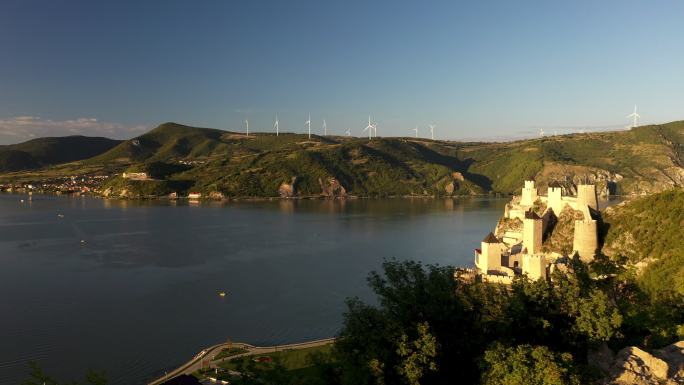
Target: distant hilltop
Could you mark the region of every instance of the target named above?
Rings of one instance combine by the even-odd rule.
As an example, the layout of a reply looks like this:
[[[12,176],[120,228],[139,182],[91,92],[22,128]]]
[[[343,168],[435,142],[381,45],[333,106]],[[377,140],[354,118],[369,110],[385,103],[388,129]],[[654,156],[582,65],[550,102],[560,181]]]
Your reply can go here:
[[[652,193],[684,185],[684,121],[639,127],[624,131],[548,136],[535,139],[497,143],[457,142],[408,137],[401,138],[329,136],[283,133],[243,133],[165,123],[142,135],[126,141],[79,137],[80,144],[66,138],[46,138],[11,146],[0,146],[0,184],[5,189],[22,190],[29,184],[47,191],[80,192],[78,183],[64,184],[65,179],[102,181],[87,189],[104,195],[129,198],[175,196],[186,197],[192,193],[203,198],[258,197],[367,196],[455,196],[491,193],[513,194],[525,180],[535,180],[539,189],[554,185],[566,195],[577,195],[576,186],[585,183],[594,184],[598,195]],[[48,147],[37,147],[42,140],[50,142]]]

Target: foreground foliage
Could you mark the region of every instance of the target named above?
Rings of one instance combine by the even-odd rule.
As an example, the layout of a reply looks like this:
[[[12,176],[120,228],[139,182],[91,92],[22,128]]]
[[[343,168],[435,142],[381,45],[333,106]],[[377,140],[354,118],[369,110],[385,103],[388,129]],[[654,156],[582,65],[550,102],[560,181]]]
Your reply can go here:
[[[599,256],[596,262],[588,265],[577,259],[572,259],[568,273],[554,272],[553,282],[517,279],[511,287],[454,281],[452,267],[424,266],[416,262],[387,261],[383,266],[384,274],[372,273],[368,282],[378,296],[379,306],[370,306],[356,299],[350,299],[340,340],[335,346],[340,367],[340,384],[440,384],[457,382],[469,384],[571,384],[588,383],[597,379],[587,360],[588,353],[602,344],[608,344],[615,349],[636,341],[643,343],[654,340],[653,332],[658,333],[658,323],[668,323],[673,327],[684,322],[684,306],[675,300],[669,303],[675,314],[667,319],[644,318],[643,313],[654,311],[651,298],[640,290],[631,273],[604,256]],[[407,341],[414,341],[409,364],[406,360]],[[661,339],[662,344],[672,342]]]

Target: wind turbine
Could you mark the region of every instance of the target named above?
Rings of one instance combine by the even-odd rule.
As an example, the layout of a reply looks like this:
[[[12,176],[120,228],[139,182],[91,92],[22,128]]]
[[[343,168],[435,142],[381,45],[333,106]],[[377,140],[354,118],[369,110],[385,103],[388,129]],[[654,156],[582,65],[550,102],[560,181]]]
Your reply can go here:
[[[418,126],[414,126],[416,127],[414,129],[410,129],[415,132],[415,136],[417,139],[418,135]]]
[[[307,125],[308,129],[308,137],[310,140],[311,136],[311,123],[310,112],[308,118],[308,120],[304,123]]]
[[[430,124],[429,127],[431,135],[431,139],[434,140],[434,129],[436,126],[432,124]]]
[[[327,128],[326,121],[324,118],[323,122],[323,126],[324,136],[327,136]]]
[[[633,113],[627,116],[627,118],[633,118],[633,121],[632,128],[637,127],[638,122],[638,118],[640,118],[640,116],[637,112],[637,108],[636,104],[635,104]]]
[[[346,132],[347,136],[351,136],[351,129],[347,129]]]
[[[369,136],[369,140],[373,139],[372,138],[373,130],[373,124],[371,123],[371,119],[369,114],[368,125],[364,128],[363,132],[364,131],[368,130]]]
[[[373,136],[377,138],[377,122],[376,122],[374,123],[373,124],[373,129],[374,133]]]
[[[543,137],[545,133],[544,132],[543,128],[540,128],[539,135],[541,137]]]
[[[274,127],[276,131],[276,136],[279,136],[279,126],[278,117],[276,113]]]
[[[246,128],[246,136],[249,136],[249,122],[246,118],[245,122]]]

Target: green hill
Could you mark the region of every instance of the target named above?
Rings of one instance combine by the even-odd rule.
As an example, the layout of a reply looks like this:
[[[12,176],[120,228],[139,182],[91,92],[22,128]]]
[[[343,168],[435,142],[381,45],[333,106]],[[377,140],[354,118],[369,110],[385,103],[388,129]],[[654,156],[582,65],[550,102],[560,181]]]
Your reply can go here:
[[[461,158],[472,163],[470,172],[483,175],[490,179],[492,191],[515,192],[525,178],[534,178],[542,188],[551,182],[558,182],[571,191],[579,181],[587,180],[598,184],[601,191],[605,193],[621,194],[658,192],[676,186],[684,186],[684,120],[662,125],[645,126],[625,131],[564,135],[504,143],[495,143],[465,146],[457,153]]]
[[[121,142],[121,141],[98,137],[68,136],[66,137],[54,137],[38,138],[17,144],[0,146],[0,172],[8,172],[32,169],[90,158],[109,150]]]
[[[114,177],[105,188],[116,194],[124,190],[128,192],[142,191],[144,185],[155,184],[154,191],[158,194],[175,191],[186,192],[191,189],[206,193],[217,192],[231,196],[249,196],[268,197],[277,196],[281,185],[293,181],[295,194],[302,196],[318,195],[334,178],[350,194],[366,196],[409,195],[471,194],[484,192],[480,186],[458,173],[467,171],[457,158],[445,154],[450,147],[444,143],[396,138],[372,140],[355,138],[308,136],[297,134],[276,135],[259,133],[248,136],[231,132],[190,127],[170,123],[166,123],[141,136],[125,142],[94,158],[87,160],[85,164],[125,165],[127,171],[146,171],[155,179],[163,179],[165,183],[158,181],[132,181]],[[166,172],[152,172],[163,168]]]
[[[517,192],[525,179],[535,179],[542,190],[550,183],[562,184],[568,194],[573,194],[577,182],[586,181],[597,183],[602,194],[652,193],[684,185],[684,121],[645,127],[624,131],[566,135],[499,143],[469,143],[410,138],[358,138],[331,136],[326,137],[286,134],[255,133],[248,137],[241,133],[166,123],[138,137],[119,143],[89,159],[52,167],[38,171],[0,174],[0,181],[24,181],[77,173],[95,172],[112,174],[127,171],[148,171],[155,181],[135,182],[113,178],[105,189],[114,194],[124,190],[138,196],[153,190],[153,195],[194,190],[206,193],[215,192],[223,195],[269,197],[278,196],[282,186],[294,189],[294,195],[305,196],[318,195],[339,183],[349,194],[361,196],[433,195],[457,195],[493,192],[508,194]],[[7,152],[5,163],[32,163],[32,169],[49,163],[24,154]]]
[[[647,265],[641,277],[641,282],[648,291],[655,293],[674,291],[684,295],[684,224],[684,189],[675,189],[627,202],[607,210],[604,216],[606,230],[603,251],[606,255],[627,257],[633,263],[642,262]]]

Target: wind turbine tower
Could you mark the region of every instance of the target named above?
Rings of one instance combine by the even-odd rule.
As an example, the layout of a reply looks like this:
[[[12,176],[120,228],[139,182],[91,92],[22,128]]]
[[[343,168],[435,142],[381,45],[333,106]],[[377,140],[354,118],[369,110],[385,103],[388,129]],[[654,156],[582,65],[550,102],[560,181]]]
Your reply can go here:
[[[304,123],[307,125],[308,131],[308,137],[310,140],[311,136],[311,123],[310,112],[308,118],[308,120]]]
[[[274,127],[276,132],[276,136],[279,136],[279,126],[278,117],[276,113]]]
[[[323,126],[324,136],[327,136],[327,126],[325,118],[323,121]]]
[[[436,126],[432,124],[430,124],[429,127],[431,135],[431,139],[433,140],[435,139],[434,136],[434,130]]]
[[[635,104],[633,113],[627,116],[627,118],[633,118],[633,122],[632,127],[633,128],[637,127],[638,123],[638,118],[639,120],[640,116],[637,112],[637,108],[636,104]]]
[[[245,120],[246,130],[246,136],[249,136],[249,123],[248,119]]]
[[[410,130],[414,131],[416,139],[417,137],[418,139],[418,126],[415,126],[415,128]]]
[[[369,135],[369,140],[373,139],[372,138],[373,130],[373,125],[371,122],[371,118],[369,114],[368,125],[365,127],[363,131],[368,131]]]
[[[540,128],[539,135],[540,137],[544,137],[545,135],[543,128]]]

